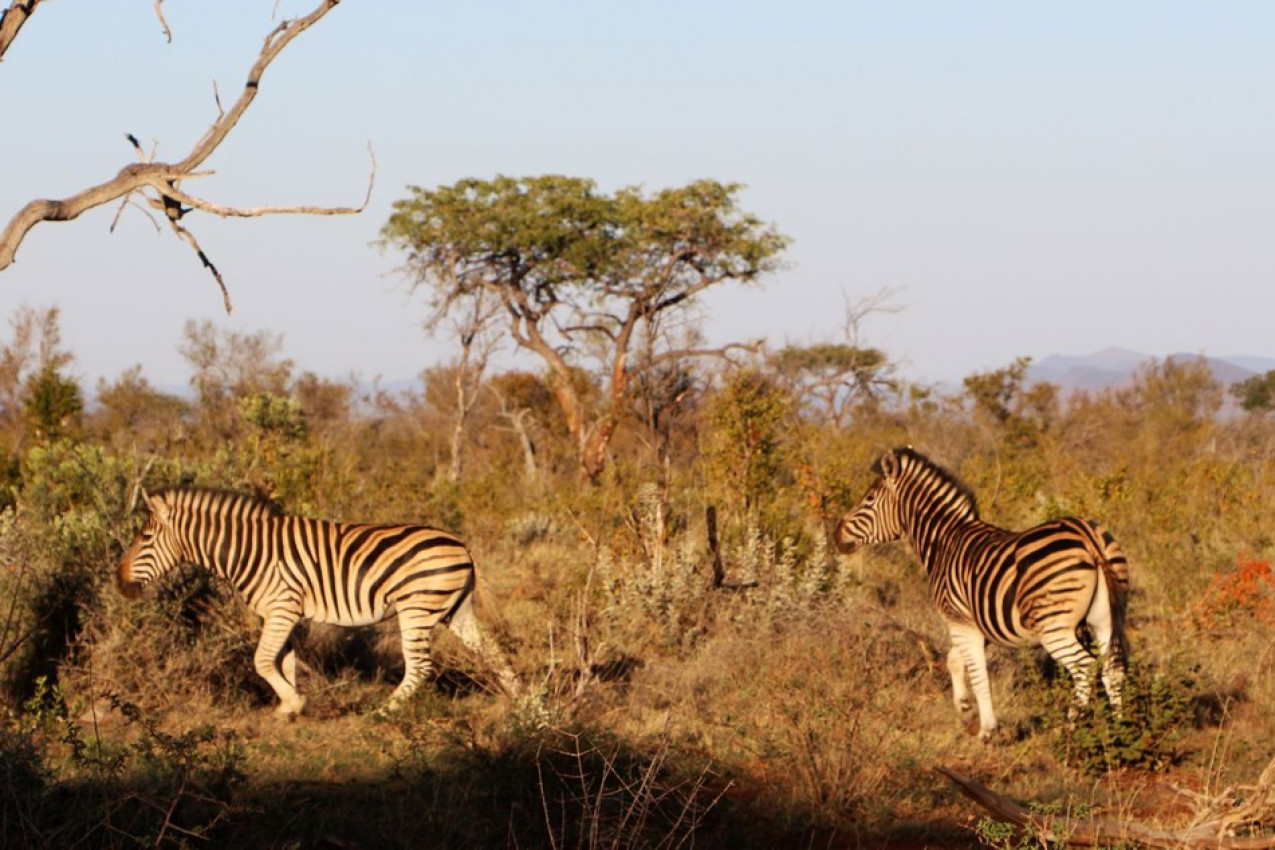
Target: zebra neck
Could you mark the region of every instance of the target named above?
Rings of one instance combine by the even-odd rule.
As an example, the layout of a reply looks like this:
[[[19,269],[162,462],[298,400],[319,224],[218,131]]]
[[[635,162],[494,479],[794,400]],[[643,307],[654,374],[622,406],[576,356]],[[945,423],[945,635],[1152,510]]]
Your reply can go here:
[[[219,576],[228,579],[242,592],[245,577],[257,571],[257,566],[267,558],[274,539],[271,518],[264,517],[244,524],[237,523],[231,528],[216,529],[209,523],[202,534],[193,534],[187,541],[190,561],[209,570]]]
[[[944,561],[950,553],[961,550],[970,536],[990,527],[976,516],[948,513],[936,516],[918,517],[908,524],[907,537],[918,557],[925,566],[928,574],[936,563]]]

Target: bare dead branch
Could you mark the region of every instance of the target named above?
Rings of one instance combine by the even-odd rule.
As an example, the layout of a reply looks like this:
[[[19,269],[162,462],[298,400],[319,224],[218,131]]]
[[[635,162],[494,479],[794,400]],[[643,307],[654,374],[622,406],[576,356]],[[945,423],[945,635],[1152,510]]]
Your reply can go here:
[[[151,221],[158,231],[159,229],[158,224],[148,211],[133,202],[131,195],[126,195],[121,201],[108,231],[113,233],[118,225],[124,211],[128,206],[133,206],[143,212]]]
[[[316,23],[338,4],[341,0],[320,0],[319,4],[311,13],[296,19],[283,21],[265,38],[261,52],[251,69],[243,90],[231,109],[217,120],[194,147],[188,156],[176,164],[177,171],[188,172],[202,164],[219,146],[254,100],[259,90],[260,79],[270,64],[289,43]]]
[[[315,9],[305,16],[278,24],[265,39],[260,54],[251,69],[243,91],[228,112],[222,110],[218,96],[218,118],[184,158],[174,163],[157,162],[144,155],[135,137],[128,137],[142,162],[124,167],[112,178],[61,200],[40,199],[25,204],[0,232],[0,272],[15,262],[17,250],[29,231],[41,222],[73,220],[89,210],[116,200],[127,200],[132,193],[149,188],[159,193],[159,202],[149,199],[150,203],[163,209],[179,238],[191,245],[221,287],[228,312],[230,307],[229,295],[220,274],[189,231],[175,222],[187,212],[181,205],[218,215],[262,215],[279,212],[325,215],[357,213],[366,207],[367,200],[358,208],[288,207],[260,207],[253,210],[236,210],[211,204],[183,193],[177,186],[182,179],[200,176],[196,170],[223,142],[255,98],[264,72],[278,55],[292,40],[315,24],[338,4],[340,0],[320,0]],[[0,56],[40,0],[14,1],[0,20]],[[375,175],[375,158],[373,153],[372,176],[369,180],[369,198]],[[163,19],[159,0],[155,4],[157,14]]]
[[[172,43],[172,32],[164,16],[162,9],[162,4],[163,0],[154,0],[154,10],[158,18],[167,42]]]
[[[139,141],[136,136],[131,133],[126,133],[126,139],[134,149],[138,157],[139,161],[144,162],[150,161],[142,149]]]
[[[764,340],[757,340],[749,343],[732,343],[716,348],[708,349],[690,348],[670,350],[655,355],[640,364],[634,366],[631,370],[631,375],[635,376],[643,372],[648,371],[665,363],[685,359],[705,357],[719,358],[729,360],[733,352],[745,352],[751,354],[757,354],[764,345]]]
[[[999,820],[1022,827],[1046,843],[1060,842],[1075,846],[1091,846],[1114,843],[1130,843],[1149,848],[1219,848],[1223,850],[1264,850],[1275,847],[1275,836],[1236,836],[1230,833],[1238,824],[1222,815],[1179,832],[1163,830],[1109,818],[1080,818],[1033,811],[995,792],[973,779],[941,765],[934,769],[957,785],[960,790]],[[1249,800],[1254,804],[1246,822],[1252,823],[1259,810],[1269,807],[1270,782],[1275,782],[1275,760],[1262,775],[1266,785]]]
[[[168,220],[176,235],[184,241],[195,251],[203,266],[209,270],[218,284],[222,292],[224,308],[228,316],[232,311],[232,305],[229,293],[224,281],[219,271],[206,254],[193,234],[179,224],[175,217],[170,216]]]
[[[7,50],[16,38],[22,27],[34,13],[36,8],[41,0],[12,0],[10,6],[0,14],[0,61],[2,61]]]
[[[308,205],[288,206],[264,206],[245,208],[229,207],[211,202],[184,192],[160,176],[152,175],[147,182],[149,186],[164,196],[198,210],[222,217],[256,217],[279,214],[332,215],[351,215],[360,213],[365,210],[373,191],[376,172],[376,159],[370,143],[368,148],[371,159],[371,166],[366,194],[361,204],[355,207],[328,207]],[[200,176],[196,173],[187,175],[191,177]]]

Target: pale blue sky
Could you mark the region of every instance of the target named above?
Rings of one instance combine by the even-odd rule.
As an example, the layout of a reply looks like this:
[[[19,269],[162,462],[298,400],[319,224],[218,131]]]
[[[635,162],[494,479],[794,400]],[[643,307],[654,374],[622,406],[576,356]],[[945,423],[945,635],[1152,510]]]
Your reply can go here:
[[[606,190],[639,183],[653,190],[704,177],[747,184],[743,204],[793,238],[789,269],[754,289],[719,292],[709,303],[708,328],[714,342],[765,336],[775,345],[837,338],[845,304],[890,286],[902,311],[865,322],[866,342],[883,347],[918,382],[952,380],[1026,356],[1081,354],[1113,344],[1161,356],[1178,351],[1275,356],[1275,3],[1108,3],[724,2],[450,2],[346,0],[277,59],[245,120],[210,162],[217,175],[186,187],[222,204],[355,204],[364,194],[369,139],[380,161],[375,196],[365,214],[352,218],[186,219],[230,285],[236,312],[226,319],[216,285],[187,248],[134,212],[110,235],[111,208],[34,230],[0,281],[0,317],[21,305],[61,307],[65,341],[87,385],[139,363],[155,384],[183,384],[188,375],[177,349],[186,319],[209,319],[236,331],[277,330],[299,368],[333,376],[408,378],[450,356],[447,345],[424,336],[425,306],[391,273],[396,260],[370,245],[406,184],[433,186],[468,177],[562,173],[593,178]],[[181,157],[213,118],[212,83],[233,100],[271,22],[274,0],[167,0],[174,41],[166,45],[148,0],[62,0],[42,5],[0,66],[0,219],[35,197],[62,197],[112,174],[133,157],[123,135],[131,131],[166,160]],[[305,13],[313,3],[283,0],[285,14]]]

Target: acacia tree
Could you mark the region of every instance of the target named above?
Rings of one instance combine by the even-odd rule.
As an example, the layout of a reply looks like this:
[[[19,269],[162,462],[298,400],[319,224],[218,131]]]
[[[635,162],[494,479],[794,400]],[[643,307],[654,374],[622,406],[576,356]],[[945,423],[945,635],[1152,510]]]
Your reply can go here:
[[[525,178],[468,179],[432,190],[412,186],[381,231],[382,244],[406,253],[404,271],[416,285],[430,289],[435,317],[467,309],[485,292],[498,296],[515,344],[539,356],[548,368],[550,386],[564,414],[584,474],[595,481],[605,467],[608,448],[624,412],[635,374],[692,357],[723,354],[726,349],[698,349],[667,344],[635,366],[632,355],[642,329],[675,312],[688,313],[704,290],[728,281],[751,282],[776,269],[787,239],[736,204],[741,186],[703,180],[648,196],[639,188],[625,188],[612,195],[600,193],[592,180],[551,175]],[[574,378],[590,355],[597,357],[604,385],[603,402],[592,410]]]
[[[211,175],[200,168],[230,134],[257,95],[264,72],[289,43],[335,8],[341,0],[319,0],[317,6],[305,16],[282,21],[268,34],[240,94],[227,111],[217,99],[217,118],[185,156],[170,162],[156,160],[153,154],[144,151],[132,133],[125,136],[140,161],[123,166],[113,177],[63,199],[36,199],[23,206],[0,231],[0,272],[12,264],[27,233],[42,222],[69,221],[94,208],[117,201],[121,202],[116,217],[137,198],[161,215],[176,237],[189,245],[220,286],[227,312],[231,309],[230,296],[220,272],[200,246],[192,232],[181,223],[186,215],[195,210],[223,217],[255,217],[271,214],[295,213],[325,215],[361,213],[370,197],[375,173],[375,158],[364,203],[357,207],[265,206],[246,208],[225,206],[188,193],[181,187],[184,180]],[[0,10],[0,61],[40,7],[42,0],[12,0],[7,9]],[[162,0],[155,0],[154,7],[170,43],[173,37],[162,14]]]
[[[873,313],[894,313],[899,309],[888,302],[894,292],[887,288],[861,300],[846,303],[842,341],[786,346],[770,357],[770,364],[789,391],[838,428],[844,428],[855,405],[876,401],[881,395],[899,389],[894,376],[894,366],[882,350],[862,345],[862,323]]]

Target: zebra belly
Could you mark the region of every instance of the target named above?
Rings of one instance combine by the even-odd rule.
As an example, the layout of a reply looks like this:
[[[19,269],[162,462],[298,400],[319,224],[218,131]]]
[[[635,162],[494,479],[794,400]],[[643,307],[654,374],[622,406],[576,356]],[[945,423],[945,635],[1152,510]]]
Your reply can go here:
[[[316,605],[308,600],[303,612],[305,617],[316,623],[348,627],[356,627],[372,625],[381,622],[394,612],[380,605],[374,607],[368,610],[345,612]]]

